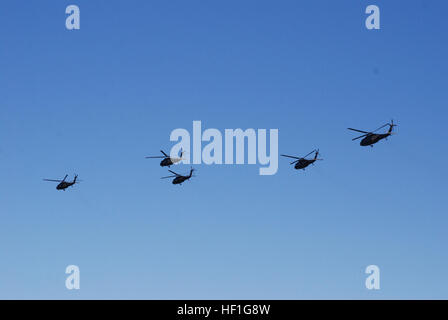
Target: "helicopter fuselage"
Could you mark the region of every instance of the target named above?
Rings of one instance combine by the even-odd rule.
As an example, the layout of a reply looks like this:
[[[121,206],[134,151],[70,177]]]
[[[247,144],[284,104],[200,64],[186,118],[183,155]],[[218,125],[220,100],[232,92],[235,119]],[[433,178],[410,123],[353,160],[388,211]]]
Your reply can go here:
[[[179,158],[171,158],[167,157],[169,158],[165,158],[161,161],[160,166],[162,167],[166,166],[170,167],[172,165],[181,161],[183,159]]]
[[[370,146],[378,142],[383,139],[384,139],[391,135],[388,133],[384,134],[369,134],[364,138],[361,140],[360,145],[363,146]]]
[[[59,183],[56,188],[58,190],[64,190],[73,185],[74,185],[74,182],[68,182],[62,181],[64,182]]]
[[[173,163],[171,159],[172,158],[165,158],[161,161],[160,165],[161,167],[168,166],[168,167],[172,165]]]
[[[310,165],[311,164],[315,162],[317,160],[312,159],[312,160],[305,159],[301,159],[296,163],[294,168],[298,170],[300,169],[304,169]]]
[[[172,182],[174,184],[180,184],[189,179],[191,177],[187,176],[179,176],[175,178],[174,178]]]

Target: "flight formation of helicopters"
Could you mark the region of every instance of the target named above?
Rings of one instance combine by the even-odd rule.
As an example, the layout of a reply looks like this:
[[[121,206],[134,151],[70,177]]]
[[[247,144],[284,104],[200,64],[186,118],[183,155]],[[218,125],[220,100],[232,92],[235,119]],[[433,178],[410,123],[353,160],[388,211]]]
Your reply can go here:
[[[360,146],[369,146],[371,147],[383,139],[386,139],[394,133],[393,128],[397,126],[391,119],[391,122],[384,125],[372,131],[367,131],[351,128],[346,128],[349,130],[361,133],[363,134],[352,139],[352,141],[363,138],[360,142]],[[281,154],[281,156],[294,159],[296,159],[289,164],[294,165],[295,170],[305,170],[309,165],[314,164],[316,161],[324,159],[318,158],[320,149],[316,149],[301,157]],[[185,152],[181,150],[180,157],[171,157],[163,151],[159,150],[164,156],[149,156],[144,158],[151,159],[158,158],[162,159],[160,163],[160,167],[166,167],[170,168],[171,165],[178,163],[183,160],[183,156]],[[180,185],[193,177],[193,173],[196,169],[191,168],[189,174],[183,175],[177,173],[171,170],[167,170],[173,175],[162,177],[162,179],[174,178],[171,183]],[[69,187],[79,183],[80,180],[77,180],[78,175],[75,175],[73,181],[66,181],[68,174],[62,180],[50,179],[42,179],[45,181],[58,182],[56,189],[65,191]],[[389,126],[388,131],[384,133],[375,133],[388,126]],[[307,159],[307,157],[314,153],[314,155],[311,159]]]

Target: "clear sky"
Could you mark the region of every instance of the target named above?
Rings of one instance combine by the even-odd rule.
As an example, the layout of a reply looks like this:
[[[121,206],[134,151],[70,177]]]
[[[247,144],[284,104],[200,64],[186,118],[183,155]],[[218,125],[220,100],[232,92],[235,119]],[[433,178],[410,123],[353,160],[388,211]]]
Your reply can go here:
[[[166,299],[309,299],[448,298],[447,208],[446,203],[447,153],[446,149],[448,46],[447,1],[399,1],[265,1],[179,1],[10,1],[0,3],[0,298],[79,299],[105,298]],[[304,171],[294,171],[287,159],[279,159],[279,172],[273,176],[258,176],[258,165],[228,166],[197,165],[197,177],[179,187],[159,178],[169,173],[157,161],[143,158],[171,148],[170,133],[174,128],[192,129],[192,120],[200,120],[205,128],[279,128],[279,152],[302,155],[319,147],[325,160]],[[398,134],[372,148],[361,147],[346,128],[373,129],[393,119],[399,124]],[[65,28],[65,7],[71,3],[81,7],[81,30],[69,31]],[[365,268],[373,263],[381,269],[381,291],[370,291],[365,288]],[[41,179],[56,179],[76,172],[84,182],[65,192],[57,191],[54,184]],[[381,29],[369,31],[364,27],[366,5],[377,4],[381,10]],[[81,267],[81,290],[65,289],[65,267],[72,264]],[[186,173],[190,166],[178,165],[174,170]]]

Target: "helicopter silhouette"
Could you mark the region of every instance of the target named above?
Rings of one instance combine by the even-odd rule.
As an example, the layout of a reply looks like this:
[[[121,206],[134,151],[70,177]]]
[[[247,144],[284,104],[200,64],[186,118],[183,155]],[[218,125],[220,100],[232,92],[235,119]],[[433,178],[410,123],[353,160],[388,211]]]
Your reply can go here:
[[[170,166],[183,160],[183,156],[185,152],[181,149],[180,156],[179,158],[173,158],[168,155],[162,150],[159,151],[164,155],[162,156],[150,156],[144,157],[148,159],[153,158],[162,158],[164,159],[160,162],[160,166],[162,167],[166,166],[170,167]]]
[[[315,164],[313,163],[318,160],[324,160],[322,159],[318,159],[319,151],[319,149],[315,149],[303,157],[299,157],[287,155],[282,155],[280,156],[296,159],[298,159],[294,161],[289,164],[295,164],[294,168],[297,170],[301,169],[303,170],[311,164]],[[313,159],[306,159],[306,157],[315,152],[315,155]]]
[[[393,123],[392,119],[391,122],[384,125],[373,131],[369,132],[351,128],[347,128],[348,130],[357,131],[355,132],[365,133],[362,135],[352,139],[352,141],[356,140],[360,138],[363,138],[360,143],[361,146],[369,146],[373,147],[373,145],[383,139],[387,139],[389,136],[393,134],[393,128],[398,125]],[[387,132],[383,134],[379,134],[375,133],[377,131],[388,126],[389,126],[389,128]]]
[[[195,170],[196,169],[191,168],[189,175],[184,176],[177,173],[171,170],[167,170],[173,174],[174,175],[162,177],[161,179],[174,178],[172,182],[172,184],[181,184],[187,180],[188,180],[194,175],[192,175]]]
[[[68,176],[67,174],[62,180],[48,179],[43,179],[44,181],[55,182],[59,182],[59,183],[56,187],[57,190],[61,190],[66,191],[64,190],[71,186],[72,186],[75,184],[79,183],[79,180],[77,180],[78,175],[76,175],[74,176],[74,180],[71,182],[66,181],[66,179]]]

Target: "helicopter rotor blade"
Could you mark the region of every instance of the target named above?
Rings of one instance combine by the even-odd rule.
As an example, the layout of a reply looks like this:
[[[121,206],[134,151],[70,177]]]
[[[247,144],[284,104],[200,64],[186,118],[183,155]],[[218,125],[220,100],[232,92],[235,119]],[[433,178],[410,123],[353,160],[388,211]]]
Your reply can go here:
[[[301,159],[297,160],[296,160],[292,162],[290,162],[290,165],[294,164],[300,161]]]
[[[63,180],[49,179],[43,179],[43,181],[54,182],[60,182],[58,183],[63,182]]]
[[[352,128],[348,128],[346,129],[354,131],[367,134],[371,132],[369,132],[365,131]]]
[[[166,157],[169,158],[169,156],[162,150],[159,151]]]
[[[367,133],[367,134],[362,135],[352,139],[352,141],[353,141],[366,136],[371,133]]]
[[[169,176],[161,177],[161,179],[164,179],[178,177],[176,175],[173,175]]]
[[[303,159],[310,155],[311,154],[317,151],[315,148],[314,150],[310,152],[306,155],[303,157],[301,158]]]
[[[148,158],[167,158],[163,156],[148,156],[144,158],[150,159]]]
[[[167,170],[177,176],[181,176],[181,175],[171,170]]]
[[[281,154],[281,156],[295,159],[302,159],[300,157],[285,155]]]
[[[373,131],[372,132],[372,133],[377,131],[389,125],[389,123],[385,124],[382,126],[378,128]]]

